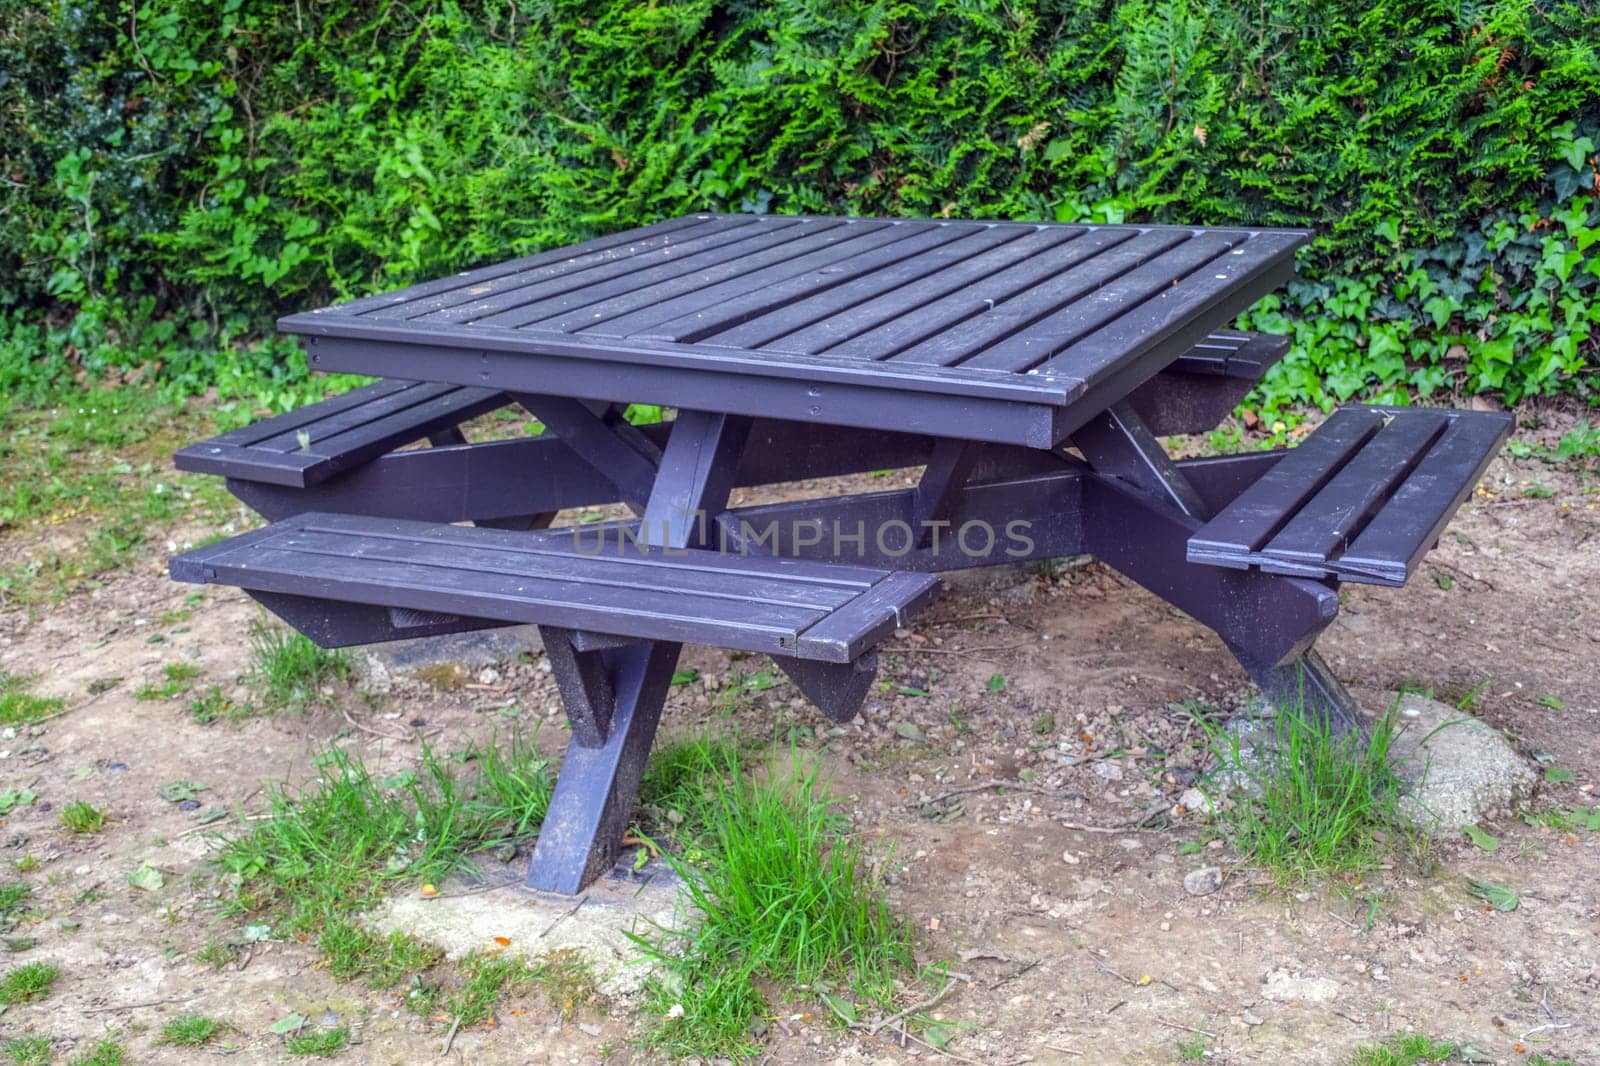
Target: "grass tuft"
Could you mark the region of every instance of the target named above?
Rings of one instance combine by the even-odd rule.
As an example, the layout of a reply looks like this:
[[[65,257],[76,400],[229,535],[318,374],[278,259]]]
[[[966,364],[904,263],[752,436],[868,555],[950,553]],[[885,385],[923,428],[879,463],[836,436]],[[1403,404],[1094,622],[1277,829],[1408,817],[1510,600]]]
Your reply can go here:
[[[447,998],[447,1011],[462,1028],[468,1028],[488,1020],[492,1016],[495,1005],[504,994],[525,991],[532,986],[538,976],[538,971],[521,958],[504,955],[473,954],[462,961],[462,969],[465,979]]]
[[[191,1014],[178,1017],[163,1026],[157,1040],[158,1044],[186,1047],[198,1047],[204,1045],[231,1028],[228,1023],[202,1015]]]
[[[349,1032],[345,1026],[299,1034],[288,1038],[285,1045],[289,1055],[302,1056],[330,1057],[343,1051],[349,1044]]]
[[[352,670],[350,654],[342,649],[323,649],[298,632],[258,619],[252,629],[250,640],[252,664],[248,677],[267,710],[285,709],[299,711],[321,699],[323,690],[329,685],[347,680]]]
[[[38,1001],[48,995],[60,974],[59,968],[54,965],[35,961],[10,970],[0,981],[0,1006],[10,1006]]]
[[[647,988],[647,1006],[663,1019],[645,1038],[650,1045],[673,1056],[710,1055],[744,1056],[755,1052],[751,1028],[767,1008],[759,986],[767,981],[835,991],[827,1001],[836,1014],[855,1007],[845,999],[880,1009],[891,1002],[897,980],[913,966],[910,934],[893,920],[881,886],[815,770],[796,765],[763,781],[727,769],[728,750],[701,746],[698,767],[692,758],[668,773],[706,854],[698,867],[671,857],[683,880],[687,908],[701,917],[691,930],[636,939],[658,968]]]
[[[3,1046],[3,1051],[7,1061],[15,1066],[48,1066],[52,1058],[50,1041],[43,1037],[36,1036],[14,1039],[6,1042]]]
[[[403,933],[395,932],[385,937],[363,928],[348,920],[334,919],[327,924],[317,942],[331,973],[342,980],[361,978],[373,989],[387,989],[431,968],[445,956],[441,949]]]
[[[111,1038],[103,1038],[87,1051],[71,1059],[68,1066],[125,1066],[127,1059],[126,1053],[119,1041]]]
[[[1248,751],[1238,736],[1199,717],[1220,760],[1213,777],[1227,781],[1237,795],[1227,798],[1214,789],[1210,797],[1220,809],[1219,824],[1241,857],[1264,868],[1281,886],[1319,877],[1359,876],[1375,869],[1381,857],[1402,842],[1420,843],[1398,816],[1402,785],[1388,764],[1396,729],[1392,713],[1375,724],[1369,735],[1338,735],[1318,717],[1285,709],[1261,730],[1270,733]]]
[[[32,679],[0,671],[0,726],[20,726],[54,714],[64,708],[64,701],[58,698],[37,696],[28,689]]]
[[[320,778],[300,791],[273,787],[268,798],[270,818],[250,824],[243,835],[228,843],[218,861],[239,880],[238,905],[252,911],[280,905],[288,909],[282,924],[287,932],[320,932],[332,920],[373,903],[387,886],[401,882],[438,881],[454,870],[470,867],[472,854],[525,838],[540,826],[553,789],[553,778],[533,739],[513,736],[505,743],[469,747],[459,761],[477,772],[457,770],[457,763],[424,746],[417,768],[379,780],[360,760],[335,747],[317,756]]]
[[[1348,1066],[1418,1066],[1423,1063],[1445,1062],[1453,1055],[1456,1049],[1452,1043],[1437,1041],[1420,1034],[1399,1034],[1380,1045],[1370,1045],[1359,1048]]]
[[[77,834],[92,834],[100,831],[106,825],[106,814],[84,801],[75,801],[66,805],[62,810],[60,816],[61,825],[69,832]]]

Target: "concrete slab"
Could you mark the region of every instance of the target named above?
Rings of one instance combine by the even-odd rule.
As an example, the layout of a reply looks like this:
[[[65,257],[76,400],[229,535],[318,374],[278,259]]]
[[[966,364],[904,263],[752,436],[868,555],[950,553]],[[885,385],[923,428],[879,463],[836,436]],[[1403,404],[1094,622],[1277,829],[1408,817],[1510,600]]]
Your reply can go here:
[[[1431,831],[1453,830],[1476,823],[1494,811],[1508,808],[1529,796],[1538,778],[1533,770],[1500,732],[1466,713],[1426,697],[1408,694],[1400,697],[1397,713],[1398,734],[1391,749],[1393,766],[1407,787],[1401,810],[1417,827]]]
[[[627,933],[646,934],[658,927],[682,929],[683,917],[678,906],[680,881],[668,865],[657,860],[634,872],[630,863],[621,865],[576,898],[533,892],[521,886],[521,871],[509,865],[494,876],[503,880],[493,886],[449,882],[440,886],[440,895],[431,899],[412,892],[392,899],[367,917],[368,924],[382,932],[402,931],[443,948],[452,960],[477,951],[505,951],[533,960],[560,951],[576,952],[590,964],[599,992],[612,998],[637,995],[650,972]]]

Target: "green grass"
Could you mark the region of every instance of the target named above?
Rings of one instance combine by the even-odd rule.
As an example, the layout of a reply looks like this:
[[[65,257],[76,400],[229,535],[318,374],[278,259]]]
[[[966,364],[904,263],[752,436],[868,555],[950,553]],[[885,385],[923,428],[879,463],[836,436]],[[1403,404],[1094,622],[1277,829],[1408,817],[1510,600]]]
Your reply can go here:
[[[258,620],[252,628],[250,643],[252,663],[248,678],[267,710],[300,710],[321,700],[324,688],[348,679],[352,670],[350,654],[342,649],[323,649],[302,635],[279,624]]]
[[[6,1042],[3,1046],[3,1051],[8,1062],[17,1066],[48,1066],[51,1060],[51,1045],[47,1038],[36,1036],[14,1039]]]
[[[64,701],[58,698],[37,696],[29,690],[30,679],[0,670],[0,726],[17,726],[26,724],[56,713],[64,707]]]
[[[173,662],[164,665],[162,671],[163,679],[161,684],[148,683],[133,691],[134,699],[142,701],[153,701],[170,699],[186,693],[192,688],[193,682],[201,676],[202,671],[198,664],[183,662]]]
[[[1454,1044],[1435,1040],[1419,1034],[1400,1034],[1379,1045],[1370,1045],[1359,1048],[1348,1066],[1416,1066],[1423,1063],[1438,1063],[1448,1061],[1456,1049]]]
[[[524,960],[515,956],[475,954],[463,960],[461,970],[465,980],[446,997],[447,1012],[463,1029],[482,1023],[492,1016],[495,1005],[504,994],[523,992],[532,987],[539,972]]]
[[[443,950],[400,932],[384,937],[344,919],[334,919],[325,926],[317,942],[330,973],[343,980],[362,979],[375,990],[391,988],[414,975],[427,971],[443,958]]]
[[[302,1056],[330,1057],[343,1051],[349,1044],[349,1033],[347,1028],[341,1026],[332,1029],[318,1030],[289,1037],[285,1045],[289,1055]]]
[[[63,808],[60,815],[60,822],[67,831],[77,834],[92,834],[100,831],[106,825],[106,814],[84,801],[73,801]]]
[[[469,748],[455,761],[424,747],[417,768],[380,780],[357,758],[335,747],[318,755],[319,779],[299,791],[273,787],[268,796],[270,818],[249,824],[242,835],[228,843],[218,861],[241,881],[237,903],[247,911],[279,910],[285,932],[320,933],[329,922],[372,903],[389,885],[441,880],[447,873],[470,866],[472,854],[529,837],[541,824],[553,787],[553,776],[531,738],[515,737]]]
[[[128,1056],[119,1041],[111,1038],[103,1038],[87,1051],[72,1058],[69,1062],[69,1066],[125,1066]]]
[[[211,684],[193,694],[189,704],[189,710],[199,724],[208,725],[219,720],[237,720],[249,717],[255,711],[248,703],[240,704],[225,696],[220,685]]]
[[[0,918],[10,918],[20,908],[22,904],[31,894],[31,886],[22,882],[0,883]]]
[[[214,419],[202,409],[188,412],[153,388],[133,387],[88,390],[69,386],[43,404],[26,405],[0,398],[0,420],[8,428],[0,443],[0,466],[8,475],[0,489],[0,527],[27,537],[46,529],[84,523],[81,534],[63,540],[53,538],[14,555],[20,562],[0,564],[0,605],[56,600],[109,570],[123,567],[147,550],[154,533],[190,516],[220,523],[236,510],[219,478],[172,473],[169,456],[179,445],[214,433]]]
[[[157,1039],[158,1044],[185,1047],[201,1047],[232,1027],[226,1022],[198,1014],[179,1016],[163,1026]]]
[[[1421,844],[1397,816],[1402,791],[1387,759],[1396,733],[1392,713],[1375,723],[1369,736],[1336,736],[1322,719],[1288,709],[1273,718],[1269,738],[1258,744],[1253,757],[1242,750],[1239,737],[1200,718],[1220,762],[1213,775],[1234,784],[1249,780],[1250,788],[1234,787],[1233,804],[1224,803],[1223,789],[1212,788],[1212,798],[1222,809],[1218,824],[1242,858],[1268,871],[1282,885],[1323,877],[1354,877],[1374,870],[1381,858],[1403,843]]]
[[[1180,1062],[1203,1062],[1206,1056],[1206,1049],[1204,1037],[1197,1035],[1186,1041],[1179,1041],[1176,1046],[1176,1051]]]
[[[9,970],[0,981],[0,1006],[10,1006],[38,1001],[47,997],[60,974],[59,968],[49,963],[34,962]]]
[[[243,953],[242,945],[236,941],[214,939],[195,952],[192,957],[194,962],[219,970],[237,960]]]
[[[784,987],[831,988],[824,1000],[834,1013],[847,1015],[858,1009],[885,1009],[892,1001],[898,980],[913,972],[910,932],[893,920],[882,889],[816,771],[793,766],[760,780],[722,762],[728,751],[701,746],[698,768],[692,761],[661,772],[686,807],[685,823],[695,827],[705,858],[692,866],[676,856],[670,859],[683,877],[684,910],[701,916],[699,924],[683,934],[660,930],[637,941],[659,969],[646,988],[647,1008],[661,1017],[644,1038],[649,1045],[672,1056],[749,1055],[756,1050],[751,1026],[768,1010],[762,988],[772,982]]]

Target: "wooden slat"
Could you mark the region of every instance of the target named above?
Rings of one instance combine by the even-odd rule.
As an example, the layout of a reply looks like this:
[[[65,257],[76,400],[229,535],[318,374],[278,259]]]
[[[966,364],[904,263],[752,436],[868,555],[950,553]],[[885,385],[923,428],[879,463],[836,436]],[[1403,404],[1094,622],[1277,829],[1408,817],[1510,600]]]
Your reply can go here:
[[[293,435],[294,431],[343,411],[398,393],[418,387],[420,383],[400,380],[383,380],[348,391],[276,416],[271,417],[222,434],[212,439],[213,443],[253,448],[263,441],[285,434]]]
[[[1163,256],[1158,264],[1166,269],[1168,282],[1153,289],[1131,289],[1132,275],[1122,281],[1131,287],[1118,293],[1116,283],[1096,299],[1116,296],[1122,305],[1114,315],[1104,316],[1093,332],[1052,346],[1047,335],[1033,338],[1033,354],[1047,353],[1047,359],[1019,358],[1027,353],[1019,347],[1016,359],[996,363],[1016,370],[1037,367],[1039,373],[1061,377],[1071,376],[1091,386],[1140,358],[1141,353],[1175,338],[1200,339],[1211,321],[1231,319],[1288,277],[1299,235],[1282,233],[1233,234],[1207,233]],[[1214,258],[1204,257],[1206,247],[1220,249]]]
[[[1323,564],[1349,541],[1396,485],[1405,477],[1444,429],[1447,419],[1442,413],[1417,410],[1384,426],[1307,502],[1262,549],[1266,556],[1299,564]]]
[[[646,235],[637,230],[629,230],[597,237],[586,241],[464,271],[397,290],[351,300],[326,309],[327,313],[361,315],[394,305],[425,301],[443,294],[549,264],[557,264],[583,258],[593,253],[706,225],[730,217],[704,214],[678,217],[650,226]]]
[[[415,321],[434,325],[482,320],[536,302],[550,300],[563,294],[604,284],[617,285],[621,280],[654,271],[658,271],[639,280],[638,285],[647,284],[653,278],[669,272],[672,265],[693,261],[686,269],[694,269],[693,263],[716,261],[730,254],[719,250],[746,246],[751,242],[770,242],[784,238],[782,232],[799,228],[800,222],[795,220],[786,225],[765,227],[757,225],[724,225],[681,241],[669,243],[641,254],[571,272],[556,270],[543,277],[543,271],[526,284],[507,285],[487,295],[466,300],[416,317]]]
[[[665,320],[719,305],[724,301],[751,294],[768,295],[784,285],[805,287],[807,279],[826,278],[826,271],[883,248],[894,248],[921,234],[928,234],[935,228],[928,224],[910,222],[889,224],[859,223],[824,234],[815,240],[787,245],[781,252],[731,264],[648,294],[613,299],[540,324],[542,328],[570,329],[596,336],[624,337],[643,332]]]
[[[985,227],[968,225],[960,228],[966,235],[960,242],[880,270],[845,288],[802,300],[705,339],[708,345],[731,348],[756,348],[800,354],[815,354],[915,308],[1076,237],[1081,232],[1063,226],[1031,230],[1019,227]]]
[[[852,246],[844,259],[739,293],[697,293],[695,298],[643,313],[633,321],[613,321],[603,328],[612,335],[686,342],[693,342],[837,289],[893,264],[924,263],[928,252],[959,242],[977,243],[971,239],[984,232],[950,225],[931,225],[914,228],[902,225],[890,244],[881,239],[873,248]]]
[[[641,292],[644,304],[670,298],[671,294],[695,290],[697,281],[705,285],[753,268],[775,262],[795,253],[797,245],[808,250],[834,231],[849,232],[850,223],[841,221],[829,223],[800,223],[784,227],[757,227],[763,231],[696,255],[669,260],[604,281],[569,289],[542,299],[519,303],[495,314],[471,316],[476,324],[513,328],[534,325],[559,332],[571,332],[573,325],[545,325],[571,313],[622,296]]]
[[[629,240],[614,240],[595,248],[581,245],[519,260],[516,269],[494,268],[456,276],[462,283],[423,292],[403,301],[374,306],[365,313],[373,319],[422,317],[454,307],[488,299],[496,294],[559,278],[578,280],[595,268],[618,265],[625,270],[628,260],[685,247],[706,247],[719,240],[730,240],[732,232],[752,224],[751,220],[725,217],[694,221],[690,225],[654,228]]]
[[[1025,371],[1068,349],[1081,338],[1126,315],[1132,317],[1130,310],[1173,287],[1174,281],[1204,267],[1243,241],[1243,234],[1200,232],[1188,239],[1171,245],[1132,269],[1112,272],[1109,280],[1100,279],[1100,284],[1075,287],[1070,302],[1018,329],[999,336],[985,331],[981,340],[934,338],[924,360],[947,365],[958,363],[970,369]],[[918,359],[913,353],[905,353],[903,359]],[[1105,269],[1098,259],[1093,266]]]
[[[617,538],[585,538],[581,529],[570,543],[573,550],[559,552],[549,549],[530,551],[498,545],[475,544],[468,538],[437,540],[306,530],[288,530],[272,542],[276,547],[324,556],[406,563],[442,570],[450,569],[524,577],[575,580],[624,591],[679,591],[717,598],[765,603],[821,611],[841,606],[871,585],[825,585],[761,573],[740,573],[732,568],[699,566],[686,557],[661,559]]]
[[[1475,412],[1454,418],[1449,428],[1376,516],[1342,554],[1338,563],[1341,575],[1396,585],[1403,584],[1420,556],[1434,544],[1448,521],[1475,487],[1512,428],[1511,415]]]
[[[1225,565],[1249,565],[1243,557],[1262,548],[1300,506],[1322,488],[1348,458],[1380,429],[1384,419],[1382,413],[1363,407],[1341,409],[1223,510],[1188,540],[1190,558]]]
[[[926,327],[918,326],[921,315],[907,316],[898,334],[858,337],[858,344],[880,344],[893,363],[949,367],[970,360],[974,355],[1050,315],[1059,312],[1119,276],[1142,265],[1185,239],[1183,232],[1122,230],[1096,231],[1029,266],[1049,268],[1035,273],[1027,285],[997,292],[987,281],[944,302],[939,312],[926,318]]]
[[[293,429],[285,429],[269,437],[260,438],[251,446],[258,451],[286,453],[297,451],[310,451],[323,440],[354,430],[391,415],[405,412],[426,403],[455,396],[463,392],[460,386],[431,383],[419,383],[408,388],[377,396],[360,405],[347,405],[313,421],[308,421]]]
[[[1017,306],[1016,301],[1050,299],[1061,277],[1084,277],[1096,269],[1083,264],[1095,262],[1122,244],[1143,239],[1135,229],[1108,229],[1089,232],[989,276],[980,277],[935,298],[913,302],[896,317],[824,350],[826,355],[882,361],[905,352],[977,316],[993,313],[997,308]],[[909,362],[944,366],[936,359],[913,359]]]
[[[591,557],[557,550],[558,537],[347,516],[307,515],[179,556],[170,565],[176,579],[237,585],[251,591],[498,621],[535,623],[650,640],[689,641],[832,662],[849,662],[932,592],[931,575],[904,575],[821,563],[724,555],[712,552],[644,549],[625,557]],[[810,643],[800,638],[822,622],[827,624]]]

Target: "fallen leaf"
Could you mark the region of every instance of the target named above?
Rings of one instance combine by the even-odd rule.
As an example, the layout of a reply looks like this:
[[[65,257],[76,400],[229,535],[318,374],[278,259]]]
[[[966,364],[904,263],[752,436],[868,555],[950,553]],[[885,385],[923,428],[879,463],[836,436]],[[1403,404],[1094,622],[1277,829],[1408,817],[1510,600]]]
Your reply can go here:
[[[491,938],[493,942],[502,947],[509,947],[511,943],[511,939],[503,936],[495,936]]]
[[[157,891],[164,887],[164,876],[159,869],[147,863],[143,863],[140,867],[126,875],[128,883],[137,888],[147,891]]]
[[[1499,847],[1499,839],[1475,825],[1468,825],[1463,827],[1463,832],[1477,847],[1486,852],[1496,852]]]
[[[1469,889],[1474,896],[1482,900],[1495,910],[1507,912],[1516,910],[1520,901],[1515,892],[1508,888],[1496,884],[1469,879],[1468,883]]]

